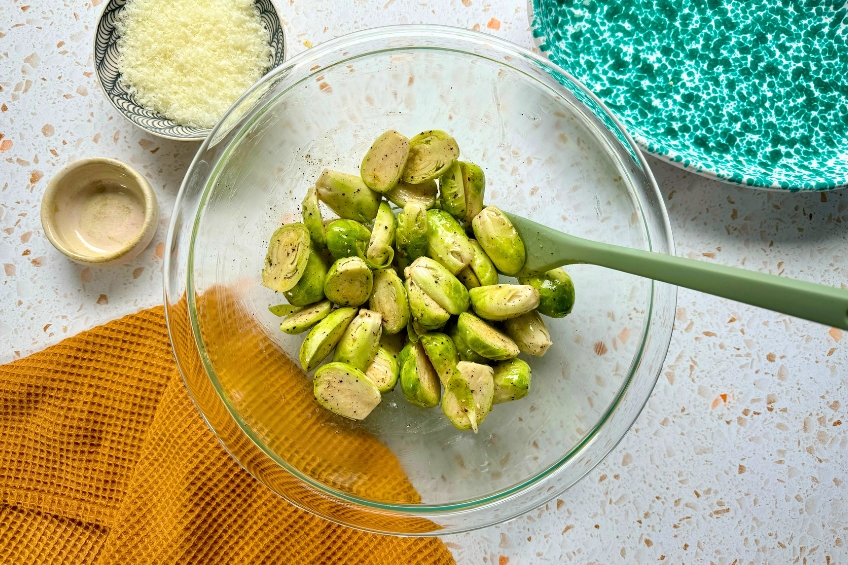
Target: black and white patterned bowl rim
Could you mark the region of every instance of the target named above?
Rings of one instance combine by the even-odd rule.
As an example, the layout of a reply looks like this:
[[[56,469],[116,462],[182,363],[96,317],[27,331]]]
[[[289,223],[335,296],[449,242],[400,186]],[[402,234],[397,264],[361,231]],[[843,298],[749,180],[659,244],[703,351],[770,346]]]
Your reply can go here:
[[[109,0],[104,9],[98,22],[94,47],[94,60],[96,72],[103,91],[113,106],[131,123],[152,134],[169,139],[188,141],[199,141],[205,139],[212,129],[207,128],[199,128],[180,125],[142,107],[133,98],[120,84],[118,65],[117,33],[115,27],[116,18],[128,0]],[[261,18],[270,33],[270,44],[273,59],[269,71],[283,63],[285,58],[284,33],[276,10],[271,0],[254,0]]]

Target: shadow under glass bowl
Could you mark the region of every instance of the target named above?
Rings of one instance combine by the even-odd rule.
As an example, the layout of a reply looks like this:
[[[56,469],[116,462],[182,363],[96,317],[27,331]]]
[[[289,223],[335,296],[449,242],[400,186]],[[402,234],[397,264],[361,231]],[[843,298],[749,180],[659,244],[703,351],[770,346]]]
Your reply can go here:
[[[180,190],[169,233],[165,285],[168,325],[180,371],[198,408],[225,448],[256,478],[291,503],[338,523],[376,532],[413,535],[456,532],[487,526],[520,515],[560,495],[598,464],[626,433],[649,397],[666,354],[675,312],[675,287],[585,264],[568,267],[578,291],[574,312],[564,319],[546,319],[554,344],[543,358],[530,358],[534,383],[526,399],[496,406],[476,434],[455,430],[438,408],[423,410],[405,402],[398,386],[363,423],[344,420],[321,408],[313,399],[311,381],[294,363],[303,336],[286,336],[266,307],[284,300],[259,284],[268,237],[280,223],[300,221],[300,200],[324,167],[354,172],[373,139],[388,128],[410,134],[438,127],[455,135],[464,158],[480,164],[487,176],[486,202],[579,236],[669,254],[674,250],[663,202],[650,170],[632,140],[593,95],[557,67],[526,50],[483,34],[440,26],[399,26],[359,32],[310,49],[263,78],[222,120],[199,150]]]

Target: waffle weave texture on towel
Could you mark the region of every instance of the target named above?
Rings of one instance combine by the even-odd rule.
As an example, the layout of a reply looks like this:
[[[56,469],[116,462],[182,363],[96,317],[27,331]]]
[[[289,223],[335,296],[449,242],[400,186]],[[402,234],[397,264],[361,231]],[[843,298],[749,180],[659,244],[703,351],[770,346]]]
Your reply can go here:
[[[441,565],[454,563],[450,552],[438,538],[399,538],[370,534],[333,524],[288,504],[249,475],[224,450],[203,421],[185,390],[172,356],[162,307],[155,307],[97,327],[26,358],[0,367],[0,563],[29,564],[188,564],[312,563]],[[409,491],[384,493],[389,498],[417,496],[405,476],[369,487]],[[356,449],[383,449],[374,438],[361,436]]]

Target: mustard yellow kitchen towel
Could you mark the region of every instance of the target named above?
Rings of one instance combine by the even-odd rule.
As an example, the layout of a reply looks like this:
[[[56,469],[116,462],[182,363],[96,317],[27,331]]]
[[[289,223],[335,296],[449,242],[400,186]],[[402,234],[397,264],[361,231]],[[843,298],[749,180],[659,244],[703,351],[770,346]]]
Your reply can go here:
[[[365,533],[336,525],[289,505],[251,477],[226,453],[196,411],[179,376],[169,345],[162,307],[156,307],[100,326],[34,355],[0,367],[0,563],[29,564],[188,564],[193,563],[226,564],[393,564],[440,565],[455,562],[446,547],[438,538],[397,538]],[[404,476],[370,486],[373,490],[406,488],[414,499],[414,489]],[[384,496],[397,499],[400,493],[392,492]],[[356,441],[378,441],[361,436]]]

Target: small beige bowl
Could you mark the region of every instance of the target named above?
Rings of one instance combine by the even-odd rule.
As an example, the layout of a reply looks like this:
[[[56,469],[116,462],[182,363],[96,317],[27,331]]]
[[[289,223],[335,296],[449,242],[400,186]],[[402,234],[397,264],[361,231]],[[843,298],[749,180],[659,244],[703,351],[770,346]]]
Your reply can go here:
[[[117,160],[105,158],[90,158],[71,163],[56,174],[48,184],[41,203],[41,222],[47,238],[55,248],[76,262],[89,265],[110,266],[129,262],[148,246],[154,236],[158,223],[158,205],[154,192],[145,178],[131,167]]]

